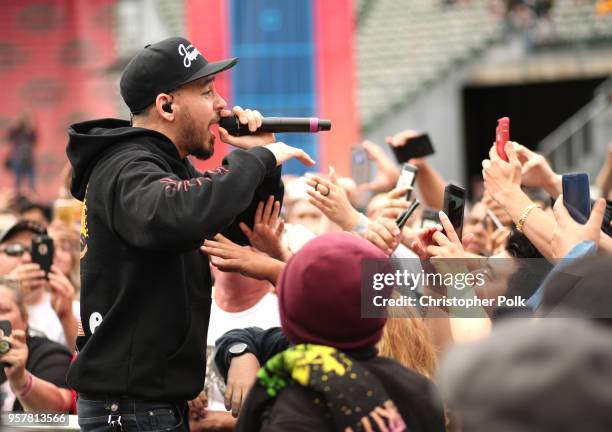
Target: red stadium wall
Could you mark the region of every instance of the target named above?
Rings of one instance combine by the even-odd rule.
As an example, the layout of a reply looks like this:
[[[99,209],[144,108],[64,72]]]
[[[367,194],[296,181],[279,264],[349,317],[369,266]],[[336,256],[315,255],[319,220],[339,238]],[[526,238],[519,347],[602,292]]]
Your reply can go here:
[[[314,0],[314,15],[317,67],[318,107],[319,115],[332,119],[332,133],[321,133],[320,142],[321,168],[331,165],[342,175],[350,176],[350,147],[358,142],[360,136],[359,115],[356,96],[357,86],[355,76],[354,46],[356,20],[353,8],[354,0]]]
[[[16,1],[3,1],[0,16],[0,83],[3,102],[0,106],[0,158],[4,159],[7,151],[6,132],[10,126],[23,112],[30,112],[39,132],[39,139],[35,150],[38,194],[45,201],[54,198],[60,182],[59,173],[66,162],[65,149],[67,142],[66,128],[70,124],[84,119],[115,116],[118,93],[105,70],[116,60],[113,32],[114,0],[21,0]],[[1,164],[0,187],[12,187],[14,181],[11,174]]]

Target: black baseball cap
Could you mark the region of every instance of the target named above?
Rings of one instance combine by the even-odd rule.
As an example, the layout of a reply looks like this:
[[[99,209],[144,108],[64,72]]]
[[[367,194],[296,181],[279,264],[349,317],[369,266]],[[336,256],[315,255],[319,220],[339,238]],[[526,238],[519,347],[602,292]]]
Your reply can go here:
[[[167,93],[183,85],[203,77],[210,76],[233,67],[238,61],[237,57],[210,63],[206,60],[197,48],[192,45],[187,39],[180,37],[171,37],[151,45],[148,45],[131,60],[123,71],[120,82],[120,89],[122,97],[132,113],[140,112],[154,102],[158,94]]]

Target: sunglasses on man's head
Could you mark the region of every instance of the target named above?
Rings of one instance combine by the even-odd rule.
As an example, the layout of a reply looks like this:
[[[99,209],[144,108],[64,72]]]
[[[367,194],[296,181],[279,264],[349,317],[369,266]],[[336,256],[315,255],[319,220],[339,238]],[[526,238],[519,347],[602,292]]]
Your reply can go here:
[[[0,252],[2,252],[9,256],[17,257],[21,256],[26,252],[30,253],[30,255],[32,251],[31,248],[18,243],[14,243],[16,244],[9,244],[4,246],[0,248]]]

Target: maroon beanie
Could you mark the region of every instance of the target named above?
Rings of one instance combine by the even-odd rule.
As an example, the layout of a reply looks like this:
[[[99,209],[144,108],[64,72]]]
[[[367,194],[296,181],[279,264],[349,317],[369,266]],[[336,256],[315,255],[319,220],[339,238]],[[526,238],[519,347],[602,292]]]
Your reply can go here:
[[[381,338],[386,318],[361,318],[361,295],[360,280],[362,259],[383,259],[388,257],[369,242],[346,233],[335,233],[320,236],[310,241],[291,258],[280,276],[277,289],[282,330],[292,344],[309,343],[331,346],[340,349],[355,349],[374,346]]]

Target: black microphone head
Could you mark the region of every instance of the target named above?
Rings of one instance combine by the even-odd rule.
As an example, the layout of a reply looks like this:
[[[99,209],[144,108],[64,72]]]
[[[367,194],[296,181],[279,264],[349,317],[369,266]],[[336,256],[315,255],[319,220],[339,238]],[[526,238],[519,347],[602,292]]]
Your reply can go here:
[[[231,115],[227,117],[221,117],[219,122],[219,126],[227,130],[230,135],[235,136],[241,136],[240,123],[238,117],[234,115]]]
[[[331,129],[331,120],[325,119],[319,119],[318,122],[318,130],[321,131],[330,131]]]

